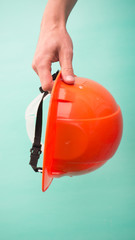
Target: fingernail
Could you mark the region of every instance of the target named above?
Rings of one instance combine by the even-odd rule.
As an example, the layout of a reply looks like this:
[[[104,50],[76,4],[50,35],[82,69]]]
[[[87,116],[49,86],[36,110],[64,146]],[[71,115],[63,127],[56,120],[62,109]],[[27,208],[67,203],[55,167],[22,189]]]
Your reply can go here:
[[[75,78],[74,77],[69,75],[70,76],[66,76],[64,77],[64,81],[65,81],[70,84],[73,84],[75,80]]]

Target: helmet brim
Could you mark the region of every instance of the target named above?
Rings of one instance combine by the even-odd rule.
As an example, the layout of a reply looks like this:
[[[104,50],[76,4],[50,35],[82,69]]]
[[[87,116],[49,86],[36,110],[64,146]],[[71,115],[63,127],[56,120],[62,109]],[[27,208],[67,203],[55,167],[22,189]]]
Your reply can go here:
[[[43,172],[42,175],[42,190],[43,192],[47,190],[51,183],[53,179],[51,176],[49,176],[48,172],[46,167],[45,167]]]
[[[61,74],[61,72],[60,71],[56,78],[51,94],[50,102],[49,105],[47,121],[45,137],[44,151],[43,162],[42,182],[42,190],[43,192],[47,190],[51,183],[53,179],[53,178],[50,172],[53,159],[53,155],[55,142],[55,127],[57,108],[57,104],[54,100],[54,96],[59,88],[59,86],[58,81],[60,84],[61,78],[60,80]]]

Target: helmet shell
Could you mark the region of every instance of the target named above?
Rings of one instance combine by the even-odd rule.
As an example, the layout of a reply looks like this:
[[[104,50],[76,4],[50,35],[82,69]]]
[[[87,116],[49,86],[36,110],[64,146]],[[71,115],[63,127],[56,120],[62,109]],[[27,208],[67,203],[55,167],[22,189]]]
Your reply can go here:
[[[95,170],[101,166],[114,155],[119,145],[121,139],[123,126],[122,116],[120,108],[111,94],[101,85],[95,81],[79,77],[75,77],[75,85],[68,85],[63,82],[61,74],[60,72],[55,82],[52,93],[49,107],[46,131],[43,162],[42,189],[44,192],[48,187],[54,177],[71,176],[84,174]]]

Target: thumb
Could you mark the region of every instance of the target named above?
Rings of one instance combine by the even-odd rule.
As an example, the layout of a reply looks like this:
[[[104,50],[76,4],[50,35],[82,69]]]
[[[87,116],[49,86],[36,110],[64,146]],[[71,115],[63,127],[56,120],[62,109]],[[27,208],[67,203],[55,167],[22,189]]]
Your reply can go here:
[[[61,70],[63,81],[68,84],[74,84],[75,78],[74,79],[74,74],[72,65],[73,51],[66,50],[66,52],[64,49],[63,53],[62,51],[59,57],[60,64],[61,66]]]

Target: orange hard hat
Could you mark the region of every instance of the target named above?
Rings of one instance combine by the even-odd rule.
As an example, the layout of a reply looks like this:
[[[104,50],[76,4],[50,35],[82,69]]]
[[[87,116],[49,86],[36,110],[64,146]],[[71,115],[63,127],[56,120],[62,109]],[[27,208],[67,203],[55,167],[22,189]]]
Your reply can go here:
[[[122,135],[123,124],[121,111],[120,108],[113,97],[105,88],[95,81],[79,77],[75,77],[75,85],[68,85],[63,82],[62,79],[61,73],[59,73],[53,86],[49,108],[46,132],[45,141],[43,161],[42,186],[42,190],[45,191],[48,187],[54,177],[71,176],[84,174],[95,170],[101,166],[114,155],[119,145]]]
[[[63,82],[61,72],[59,72],[56,78],[51,95],[48,113],[44,148],[43,159],[42,182],[42,191],[45,191],[49,186],[54,178],[65,176],[73,176],[88,173],[95,170],[100,167],[115,154],[120,142],[122,136],[123,124],[122,116],[120,108],[111,94],[101,85],[95,81],[80,77],[75,77],[75,85],[69,85]]]

